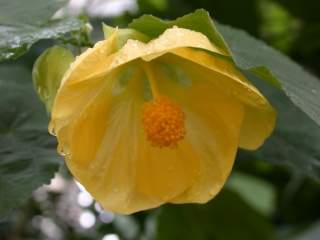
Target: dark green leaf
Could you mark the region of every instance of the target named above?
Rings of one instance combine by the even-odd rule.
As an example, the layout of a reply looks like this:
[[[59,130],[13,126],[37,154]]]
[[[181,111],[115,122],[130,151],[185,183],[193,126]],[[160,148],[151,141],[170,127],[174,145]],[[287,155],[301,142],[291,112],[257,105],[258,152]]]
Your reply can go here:
[[[6,25],[10,26],[14,25],[16,26],[35,25],[39,26],[44,23],[51,19],[55,12],[65,5],[67,1],[65,0],[28,0],[27,2],[24,0],[0,0],[0,25]]]
[[[54,13],[65,4],[66,0],[29,0],[27,4],[25,0],[0,0],[0,62],[9,59],[15,59],[26,53],[31,46],[36,42],[42,39],[54,39],[62,37],[64,34],[75,31],[78,31],[84,27],[84,21],[75,18],[67,19],[51,20]]]
[[[81,29],[83,26],[83,22],[77,19],[70,19],[65,19],[52,21],[41,27],[33,26],[30,25],[21,27],[19,26],[0,26],[0,61],[13,58],[15,59],[26,53],[31,46],[36,42],[42,39],[61,38],[64,34]]]
[[[27,199],[36,188],[49,181],[57,170],[59,165],[59,159],[56,153],[56,145],[54,137],[50,137],[47,130],[48,120],[43,106],[37,97],[32,85],[31,78],[31,72],[20,66],[1,65],[0,68],[0,163],[0,215],[4,214],[11,208],[16,207]]]
[[[287,166],[295,172],[302,175],[309,176],[320,181],[320,129],[315,122],[311,120],[308,116],[293,104],[284,93],[266,84],[260,79],[250,73],[246,75],[262,92],[271,102],[274,107],[278,110],[278,119],[277,126],[273,134],[258,151],[249,153],[247,154],[253,154],[257,157],[268,161],[273,164]]]
[[[129,25],[129,27],[137,30],[152,38],[154,38],[158,36],[162,33],[167,29],[176,26],[189,29],[203,33],[205,35],[213,42],[224,52],[228,53],[228,49],[223,39],[217,30],[212,20],[207,12],[203,9],[199,9],[192,13],[176,19],[172,21],[165,21],[155,17],[151,15],[144,15],[141,17],[132,21]]]
[[[180,206],[174,205],[169,205],[162,208],[158,217],[157,230],[157,240],[174,240],[178,239],[191,240],[256,240],[269,240],[274,239],[274,232],[272,226],[266,219],[256,212],[244,201],[237,194],[225,189],[214,199],[206,205],[184,205]]]

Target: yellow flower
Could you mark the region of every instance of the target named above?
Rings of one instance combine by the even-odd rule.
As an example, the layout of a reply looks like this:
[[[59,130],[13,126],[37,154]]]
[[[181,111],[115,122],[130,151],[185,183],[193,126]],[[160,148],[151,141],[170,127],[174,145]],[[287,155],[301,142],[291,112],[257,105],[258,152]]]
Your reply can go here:
[[[263,95],[244,77],[227,55],[210,41],[201,33],[186,29],[174,27],[167,30],[157,38],[145,43],[137,40],[129,39],[120,49],[116,42],[121,30],[114,30],[107,39],[99,42],[78,57],[64,76],[53,107],[50,129],[57,136],[60,153],[65,156],[67,165],[74,176],[93,196],[105,209],[125,214],[156,207],[164,203],[204,203],[211,199],[220,191],[232,168],[238,147],[252,150],[258,148],[271,133],[275,123],[275,112]]]

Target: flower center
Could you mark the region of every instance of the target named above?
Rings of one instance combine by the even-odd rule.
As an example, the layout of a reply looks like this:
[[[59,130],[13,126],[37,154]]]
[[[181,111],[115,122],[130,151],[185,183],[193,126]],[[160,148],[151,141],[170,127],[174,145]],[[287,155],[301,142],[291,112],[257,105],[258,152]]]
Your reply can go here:
[[[185,124],[185,115],[179,106],[173,102],[167,97],[163,96],[159,96],[153,100],[144,104],[143,109],[143,124],[147,137],[147,139],[151,142],[152,146],[159,147],[176,147],[178,142],[184,138],[186,133]]]
[[[144,130],[147,136],[147,138],[151,143],[152,146],[161,148],[164,147],[177,147],[178,142],[184,138],[186,133],[185,122],[185,115],[179,105],[175,103],[169,98],[160,94],[158,88],[157,84],[151,63],[146,63],[146,62],[142,64],[147,77],[150,84],[153,97],[153,100],[148,102],[144,103],[142,111],[142,119]]]

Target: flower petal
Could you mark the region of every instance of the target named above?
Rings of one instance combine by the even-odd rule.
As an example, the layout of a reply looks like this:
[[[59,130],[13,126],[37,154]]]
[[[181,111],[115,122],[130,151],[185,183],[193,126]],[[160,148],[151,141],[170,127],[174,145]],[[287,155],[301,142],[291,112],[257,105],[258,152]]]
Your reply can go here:
[[[107,209],[120,213],[129,213],[158,206],[181,194],[189,188],[198,174],[200,161],[194,153],[188,142],[183,142],[178,149],[160,149],[153,147],[147,141],[142,127],[141,114],[144,92],[144,77],[136,66],[136,74],[131,74],[124,87],[120,77],[124,70],[120,68],[113,75],[101,80],[99,78],[88,81],[70,85],[64,84],[60,90],[56,100],[52,117],[52,126],[58,138],[60,150],[65,156],[68,167],[77,180],[86,187],[93,197]]]
[[[97,42],[94,46],[94,48],[88,48],[87,50],[77,57],[75,61],[71,65],[69,69],[65,75],[62,81],[61,85],[65,84],[66,80],[68,80],[68,84],[75,82],[79,82],[92,76],[97,75],[97,72],[100,72],[100,69],[105,68],[106,58],[118,50],[117,45],[116,38],[119,30],[115,29],[112,33],[107,40]]]
[[[200,203],[206,202],[214,197],[220,190],[224,184],[232,168],[238,146],[240,129],[244,113],[243,104],[237,100],[225,94],[207,79],[197,75],[191,75],[180,62],[186,61],[185,59],[166,66],[174,69],[171,71],[178,71],[176,76],[172,73],[163,70],[163,63],[160,58],[158,63],[154,63],[155,75],[159,77],[159,82],[160,92],[165,94],[182,106],[186,116],[186,123],[187,131],[186,140],[190,145],[194,152],[195,156],[200,159],[200,164],[199,173],[194,180],[192,185],[183,193],[176,197],[171,199],[170,202],[179,203],[195,202]]]
[[[240,141],[239,146],[242,148],[253,150],[261,146],[266,138],[270,136],[275,126],[276,118],[276,112],[267,100],[241,73],[233,64],[233,63],[224,58],[217,56],[213,56],[203,51],[187,48],[173,50],[172,53],[180,57],[188,60],[189,62],[179,60],[186,70],[196,77],[205,79],[230,96],[232,96],[245,104],[245,114],[243,123],[241,128]],[[166,58],[166,61],[176,65],[174,58]]]
[[[157,38],[147,43],[131,39],[118,51],[114,53],[113,52],[116,48],[116,38],[119,30],[115,30],[112,35],[106,40],[98,42],[92,49],[89,49],[77,59],[71,68],[70,73],[66,75],[66,77],[70,83],[83,81],[104,76],[114,69],[122,65],[139,58],[142,58],[149,61],[160,56],[173,49],[185,47],[191,47],[205,49],[220,54],[225,54],[212,44],[204,34],[187,29],[175,27],[168,29],[161,35]]]

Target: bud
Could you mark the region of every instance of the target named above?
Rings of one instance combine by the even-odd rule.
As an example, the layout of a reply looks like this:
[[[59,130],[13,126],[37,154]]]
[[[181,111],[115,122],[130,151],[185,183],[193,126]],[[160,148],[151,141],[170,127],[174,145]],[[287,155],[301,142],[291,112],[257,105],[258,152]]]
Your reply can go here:
[[[45,104],[47,112],[50,113],[57,91],[59,87],[64,74],[74,60],[74,57],[71,51],[65,48],[58,46],[53,46],[41,54],[36,61],[33,67],[32,75],[33,81],[34,86],[42,102]]]

